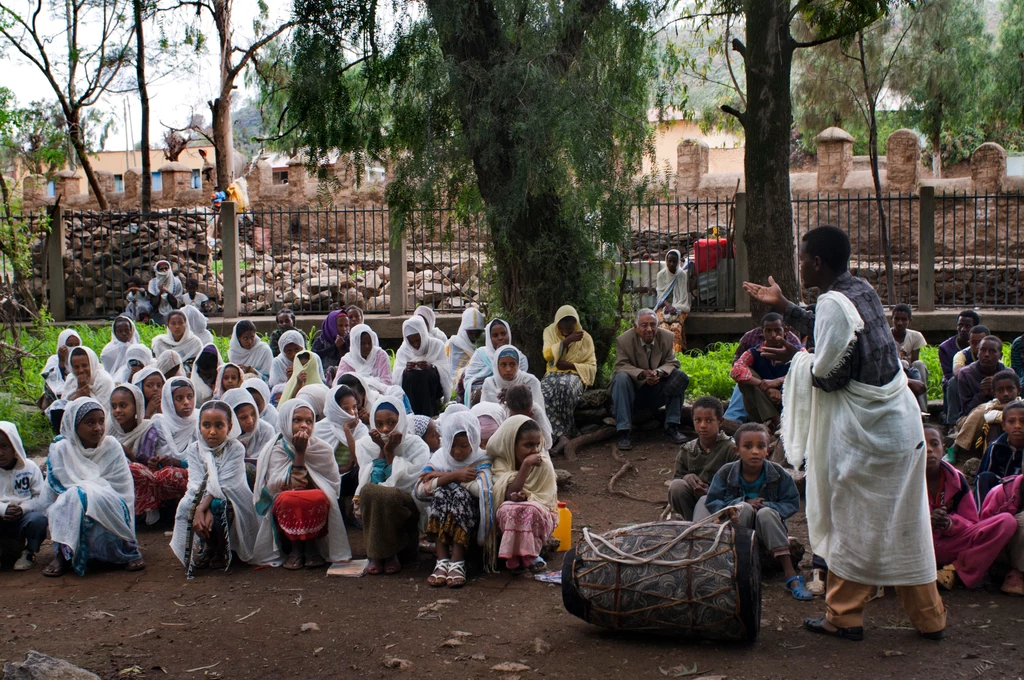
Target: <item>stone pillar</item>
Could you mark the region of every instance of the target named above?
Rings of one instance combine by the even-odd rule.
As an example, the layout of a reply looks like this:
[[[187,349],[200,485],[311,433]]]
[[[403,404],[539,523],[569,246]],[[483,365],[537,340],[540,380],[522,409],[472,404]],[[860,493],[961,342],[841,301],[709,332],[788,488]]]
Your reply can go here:
[[[62,196],[66,199],[79,194],[80,193],[81,180],[74,171],[68,170],[62,170],[57,173],[54,179],[55,185],[55,196]]]
[[[931,186],[922,186],[920,190],[919,207],[919,223],[920,239],[918,291],[918,310],[923,311],[935,311],[935,275],[936,271],[935,260],[935,188]]]
[[[749,280],[749,255],[745,241],[745,236],[747,217],[747,202],[745,192],[738,192],[735,196],[734,226],[732,240],[735,257],[734,277],[735,305],[735,312],[750,314],[751,310],[750,296],[741,291],[743,282]]]
[[[407,245],[404,233],[398,235],[397,242],[394,236],[394,226],[390,224],[391,230],[389,267],[390,273],[390,312],[392,316],[399,317],[406,315],[407,292],[410,288],[407,274],[408,270]]]
[[[854,138],[847,132],[837,127],[830,127],[820,133],[815,139],[817,146],[817,187],[819,191],[841,190],[853,165],[853,148]]]
[[[996,193],[1000,191],[1006,174],[1006,163],[1007,155],[1005,149],[998,144],[990,142],[981,145],[972,154],[970,164],[973,190],[977,193]]]
[[[247,178],[247,182],[248,194],[250,205],[255,204],[264,188],[272,185],[272,169],[269,163],[264,160],[260,160],[256,164],[253,170]]]
[[[919,136],[914,131],[907,129],[901,129],[892,133],[888,138],[886,144],[886,164],[887,180],[890,191],[909,192],[916,189],[919,181],[920,173],[920,160],[921,144]]]
[[[162,199],[165,203],[175,201],[182,191],[187,190],[191,188],[191,168],[184,164],[177,162],[168,162],[159,169],[161,175],[162,189]]]
[[[241,285],[240,278],[238,225],[236,204],[232,201],[224,201],[221,205],[220,219],[222,252],[223,302],[223,309],[225,318],[237,318],[240,310],[240,295]]]
[[[115,186],[113,173],[102,170],[94,170],[94,174],[102,192],[107,196],[115,191]],[[90,197],[94,196],[92,186],[87,183],[87,191]]]
[[[680,141],[677,147],[676,192],[677,197],[685,196],[699,188],[702,178],[709,172],[709,148],[707,144],[701,141],[692,139],[685,139]]]
[[[24,203],[26,208],[34,208],[44,203],[46,192],[46,187],[48,182],[44,176],[40,175],[27,175],[23,181],[23,191]]]
[[[64,254],[66,246],[66,230],[63,212],[65,208],[59,203],[54,205],[50,213],[51,222],[48,244],[47,263],[48,279],[47,284],[49,295],[49,311],[54,321],[61,322],[65,321],[67,312],[64,263]]]
[[[141,197],[141,192],[142,172],[141,168],[131,168],[126,170],[123,176],[124,192],[124,203],[127,208],[138,208]],[[154,201],[160,194],[154,190],[153,196]]]
[[[288,162],[288,180],[289,192],[296,205],[302,205],[305,201],[305,193],[308,176],[305,158],[299,156],[292,159]]]

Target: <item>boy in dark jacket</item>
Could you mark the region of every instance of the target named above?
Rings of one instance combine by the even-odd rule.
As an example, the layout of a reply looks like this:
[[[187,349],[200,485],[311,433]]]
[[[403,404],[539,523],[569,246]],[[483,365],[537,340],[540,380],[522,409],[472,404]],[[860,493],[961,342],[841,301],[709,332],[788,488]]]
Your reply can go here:
[[[707,494],[706,507],[711,514],[733,505],[740,510],[733,522],[754,530],[762,547],[777,560],[784,570],[786,587],[797,600],[813,600],[813,595],[807,588],[803,577],[797,574],[792,560],[785,520],[799,510],[800,502],[796,486],[789,474],[779,465],[767,460],[770,434],[763,424],[748,423],[740,427],[732,437],[740,460],[724,465],[714,477]]]
[[[975,494],[978,505],[982,505],[989,490],[998,485],[1003,478],[1021,474],[1024,463],[1024,402],[1015,401],[1003,406],[1003,434],[988,447],[977,473]]]

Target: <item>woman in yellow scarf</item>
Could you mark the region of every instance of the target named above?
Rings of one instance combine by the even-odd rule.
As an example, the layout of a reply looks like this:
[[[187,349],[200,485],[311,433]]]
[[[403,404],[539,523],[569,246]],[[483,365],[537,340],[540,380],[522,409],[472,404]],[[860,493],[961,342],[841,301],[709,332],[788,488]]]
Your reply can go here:
[[[573,306],[563,305],[556,313],[554,322],[545,329],[543,336],[546,373],[541,383],[546,413],[551,424],[554,443],[552,454],[561,451],[568,442],[568,438],[576,435],[574,411],[586,388],[594,383],[597,371],[595,348],[592,338],[581,326],[578,313]]]

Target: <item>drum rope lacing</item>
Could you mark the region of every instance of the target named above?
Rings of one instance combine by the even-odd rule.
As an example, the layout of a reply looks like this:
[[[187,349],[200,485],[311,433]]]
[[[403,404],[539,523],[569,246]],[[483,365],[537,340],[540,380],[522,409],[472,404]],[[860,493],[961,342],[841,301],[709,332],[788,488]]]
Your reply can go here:
[[[658,559],[703,526],[711,524],[722,515],[734,512],[735,508],[727,507],[694,523],[676,522],[655,522],[633,526],[633,528],[653,525],[664,526],[668,524],[689,524],[687,528],[649,556],[641,557],[623,551],[603,536],[592,534],[587,527],[583,527],[583,539],[594,552],[597,558],[625,565],[643,565],[648,564],[681,567],[700,563],[716,551],[723,535],[728,526],[728,522],[719,525],[712,545],[696,557],[671,560]],[[605,554],[595,544],[595,540],[618,556]]]

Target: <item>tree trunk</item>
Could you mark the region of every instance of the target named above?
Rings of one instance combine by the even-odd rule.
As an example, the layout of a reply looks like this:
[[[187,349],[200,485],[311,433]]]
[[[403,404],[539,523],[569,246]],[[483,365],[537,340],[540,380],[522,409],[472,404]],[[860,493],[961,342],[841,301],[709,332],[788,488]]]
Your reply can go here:
[[[216,177],[216,190],[224,191],[231,182],[233,171],[233,155],[231,114],[230,110],[231,100],[230,89],[227,94],[215,99],[211,104],[213,134],[215,149]]]
[[[69,139],[85,174],[89,185],[92,189],[97,201],[99,211],[107,211],[109,207],[105,194],[99,184],[90,160],[79,118],[80,112],[76,110],[72,111],[65,110],[69,132]]]
[[[745,183],[747,195],[747,226],[744,240],[750,254],[749,273],[752,281],[764,284],[771,275],[789,299],[798,300],[800,291],[797,284],[789,167],[792,108],[790,94],[791,69],[794,46],[789,29],[789,2],[785,0],[747,0],[745,5],[746,25],[746,41],[744,59],[747,87],[747,108],[742,118],[745,131]],[[765,310],[762,305],[754,303],[752,316],[758,320]]]
[[[937,179],[942,177],[941,141],[941,131],[934,131],[931,138],[932,152],[932,167],[933,177]]]
[[[141,137],[142,167],[140,209],[141,214],[147,214],[151,213],[152,195],[152,172],[151,168],[149,127],[150,121],[150,110],[145,68],[145,44],[143,26],[143,0],[133,0],[133,6],[137,49],[136,62],[137,83],[141,110]]]

